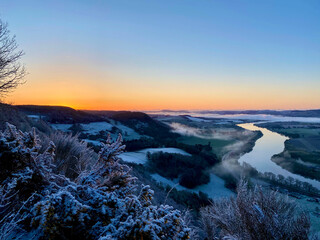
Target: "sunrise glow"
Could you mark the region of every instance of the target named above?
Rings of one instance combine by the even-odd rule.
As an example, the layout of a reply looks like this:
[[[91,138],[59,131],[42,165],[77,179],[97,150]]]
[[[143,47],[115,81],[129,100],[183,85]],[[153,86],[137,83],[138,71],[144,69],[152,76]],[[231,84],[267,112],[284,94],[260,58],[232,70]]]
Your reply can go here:
[[[313,9],[319,4],[311,1],[305,4],[301,1],[288,1],[286,5],[277,1],[253,2],[249,4],[232,3],[221,1],[166,1],[166,3],[143,1],[99,1],[90,3],[82,1],[56,1],[52,3],[39,2],[35,3],[15,1],[0,1],[0,15],[8,21],[12,33],[16,34],[19,44],[26,54],[23,59],[29,74],[26,78],[26,83],[7,97],[4,101],[15,104],[64,105],[79,109],[144,110],[169,109],[311,109],[320,107],[320,67],[319,13]]]

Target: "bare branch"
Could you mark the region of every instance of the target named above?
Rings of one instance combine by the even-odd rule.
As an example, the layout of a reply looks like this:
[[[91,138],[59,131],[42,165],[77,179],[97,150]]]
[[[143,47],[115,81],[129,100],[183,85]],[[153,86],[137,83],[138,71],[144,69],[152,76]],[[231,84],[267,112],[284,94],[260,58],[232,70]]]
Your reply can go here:
[[[15,36],[10,36],[10,32],[8,29],[8,25],[0,19],[0,97],[2,97],[9,92],[14,89],[20,84],[24,83],[23,79],[26,73],[24,66],[19,62],[20,58],[24,55],[24,51],[18,50],[18,47]]]

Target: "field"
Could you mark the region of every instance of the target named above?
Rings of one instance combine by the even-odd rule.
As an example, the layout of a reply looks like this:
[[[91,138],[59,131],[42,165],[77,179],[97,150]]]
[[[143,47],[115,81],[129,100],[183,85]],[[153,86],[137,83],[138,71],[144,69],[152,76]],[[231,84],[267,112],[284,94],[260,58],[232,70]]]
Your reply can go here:
[[[206,139],[193,136],[183,136],[179,138],[178,141],[183,143],[192,145],[199,144],[205,144],[203,145],[210,143],[211,147],[212,145],[212,150],[218,157],[222,157],[225,152],[225,147],[231,145],[236,142],[236,140],[232,140],[216,139]]]
[[[233,192],[228,189],[224,186],[224,180],[213,174],[210,174],[210,181],[209,183],[198,186],[193,189],[189,189],[180,185],[178,179],[171,180],[161,176],[158,174],[151,174],[152,178],[156,181],[165,185],[169,185],[171,187],[175,187],[178,191],[185,190],[191,192],[197,193],[202,192],[207,194],[211,198],[227,197],[233,195]],[[160,151],[170,153],[177,153],[189,156],[191,155],[180,149],[174,148],[149,148],[135,152],[126,152],[119,155],[119,156],[123,161],[138,164],[145,164],[147,161],[147,152],[154,153]]]
[[[120,132],[124,140],[140,139],[141,135],[131,128],[124,125],[119,122],[113,120],[109,120],[109,122],[99,122],[83,123],[79,124],[78,133],[81,133],[81,137],[86,141],[91,143],[94,145],[100,145],[100,140],[104,140],[104,137],[100,136],[102,132],[106,133],[110,133],[113,139],[117,137]],[[72,132],[73,124],[50,124],[54,129],[59,130],[65,132]]]
[[[173,131],[181,135],[177,140],[182,143],[188,144],[192,145],[201,144],[205,145],[210,144],[212,148],[212,152],[222,159],[222,157],[231,151],[242,151],[237,147],[243,146],[257,134],[237,126],[235,122],[222,119],[206,119],[198,118],[187,116],[171,116],[169,117],[159,117],[158,119],[169,125],[173,128]]]
[[[148,152],[153,153],[163,151],[161,152],[171,153],[175,153],[189,156],[191,155],[181,149],[173,148],[147,148],[149,149],[144,149],[139,151],[133,152],[125,152],[119,155],[119,156],[123,161],[128,162],[139,164],[145,164],[147,161],[147,154]]]
[[[257,124],[257,126],[264,127],[272,131],[274,131],[289,137],[291,138],[295,138],[312,137],[310,136],[316,137],[320,137],[320,123],[312,123],[292,122],[271,122],[267,123]]]
[[[151,174],[152,178],[156,181],[165,185],[170,185],[168,186],[173,187],[180,191],[184,190],[192,192],[199,193],[200,191],[208,195],[208,197],[212,198],[213,199],[229,197],[234,195],[234,194],[231,190],[227,189],[224,185],[224,180],[213,174],[210,174],[210,181],[208,184],[204,184],[193,189],[189,189],[182,186],[178,184],[178,179],[172,180],[170,180],[161,176],[158,174]]]
[[[291,128],[287,129],[277,129],[277,132],[281,133],[285,135],[293,135],[291,134],[299,135],[299,137],[319,136],[320,138],[320,129],[300,128]]]

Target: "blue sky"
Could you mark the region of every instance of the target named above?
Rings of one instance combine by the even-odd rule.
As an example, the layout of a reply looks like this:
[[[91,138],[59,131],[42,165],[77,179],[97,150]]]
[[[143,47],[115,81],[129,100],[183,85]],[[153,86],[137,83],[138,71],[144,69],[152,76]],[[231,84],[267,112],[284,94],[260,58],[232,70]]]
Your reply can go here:
[[[99,101],[98,108],[122,108],[147,109],[170,108],[216,109],[279,108],[318,108],[320,103],[320,1],[215,1],[203,0],[139,1],[29,1],[1,0],[0,5],[0,17],[9,23],[10,30],[16,35],[20,46],[26,53],[24,60],[30,73],[27,85],[12,95],[11,101],[30,103],[56,104],[63,103],[82,108],[93,108]],[[85,97],[82,90],[75,92],[64,89],[63,96],[52,95],[50,99],[40,97],[33,99],[35,88],[40,93],[46,82],[50,85],[59,84],[60,78],[71,83],[64,88],[71,88],[76,79],[86,88],[86,82],[92,82],[89,93]],[[111,92],[109,98],[104,98],[101,88]],[[85,107],[83,102],[92,103]],[[164,100],[159,104],[159,98]],[[149,102],[144,106],[143,101]]]

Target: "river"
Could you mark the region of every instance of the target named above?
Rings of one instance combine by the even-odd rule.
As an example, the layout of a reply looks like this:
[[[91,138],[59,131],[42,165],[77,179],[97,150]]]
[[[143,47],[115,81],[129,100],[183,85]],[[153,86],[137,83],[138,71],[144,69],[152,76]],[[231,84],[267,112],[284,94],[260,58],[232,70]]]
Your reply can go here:
[[[254,125],[254,123],[246,123],[242,124],[238,124],[238,126],[251,131],[259,130],[262,132],[263,136],[257,140],[254,147],[252,151],[241,156],[239,160],[238,160],[241,165],[244,162],[248,163],[258,171],[262,173],[269,172],[276,174],[280,174],[286,177],[290,176],[295,179],[305,182],[307,182],[320,189],[320,182],[315,180],[310,179],[290,172],[273,162],[271,159],[273,155],[280,153],[284,150],[284,143],[288,138],[275,132],[273,132],[265,128],[259,127]]]

